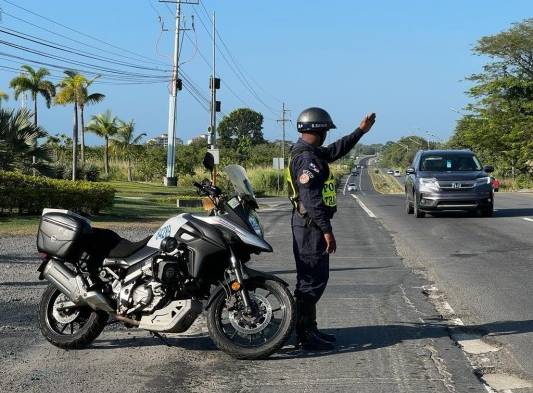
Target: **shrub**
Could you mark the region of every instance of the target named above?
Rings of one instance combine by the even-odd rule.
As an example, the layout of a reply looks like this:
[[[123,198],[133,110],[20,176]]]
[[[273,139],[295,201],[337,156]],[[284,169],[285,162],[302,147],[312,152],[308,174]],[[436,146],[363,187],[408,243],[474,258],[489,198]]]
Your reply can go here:
[[[76,182],[39,177],[28,176],[13,172],[0,171],[0,212],[16,212],[20,214],[40,214],[43,208],[57,208],[68,209],[76,212],[88,214],[96,214],[103,208],[112,206],[115,192],[113,188],[107,185],[82,181]]]
[[[97,182],[100,176],[100,171],[98,167],[97,166],[92,164],[88,164],[83,168],[84,170],[84,179],[91,182]]]

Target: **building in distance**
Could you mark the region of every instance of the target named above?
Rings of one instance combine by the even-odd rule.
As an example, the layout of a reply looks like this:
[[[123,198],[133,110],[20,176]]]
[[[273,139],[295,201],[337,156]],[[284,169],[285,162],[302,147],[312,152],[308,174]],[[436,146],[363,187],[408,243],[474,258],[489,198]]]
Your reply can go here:
[[[149,139],[146,143],[146,144],[162,146],[167,146],[168,144],[168,136],[165,132],[159,136]],[[177,137],[175,139],[175,145],[181,145],[183,144],[183,140]]]

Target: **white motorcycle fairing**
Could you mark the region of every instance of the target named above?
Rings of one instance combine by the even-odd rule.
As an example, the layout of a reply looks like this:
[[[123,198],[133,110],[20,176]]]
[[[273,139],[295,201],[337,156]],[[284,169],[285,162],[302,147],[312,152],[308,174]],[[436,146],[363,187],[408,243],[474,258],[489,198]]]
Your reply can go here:
[[[255,234],[238,226],[221,216],[205,216],[193,215],[194,218],[215,226],[221,226],[230,230],[237,235],[242,242],[257,248],[263,251],[272,252],[272,247],[267,242]],[[167,236],[175,237],[181,227],[188,222],[184,216],[188,213],[184,213],[169,219],[162,225],[152,237],[147,244],[148,247],[159,248],[162,240]],[[180,236],[190,236],[185,233]],[[182,240],[191,240],[185,238]]]

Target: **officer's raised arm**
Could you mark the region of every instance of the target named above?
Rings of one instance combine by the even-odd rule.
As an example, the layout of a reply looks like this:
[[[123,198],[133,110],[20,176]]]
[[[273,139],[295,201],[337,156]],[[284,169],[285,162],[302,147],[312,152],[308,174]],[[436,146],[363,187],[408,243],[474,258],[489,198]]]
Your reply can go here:
[[[376,118],[376,113],[370,113],[361,122],[358,128],[353,132],[326,146],[321,148],[321,153],[328,162],[332,162],[337,160],[349,153],[351,149],[355,146],[362,136],[369,131],[375,122]]]

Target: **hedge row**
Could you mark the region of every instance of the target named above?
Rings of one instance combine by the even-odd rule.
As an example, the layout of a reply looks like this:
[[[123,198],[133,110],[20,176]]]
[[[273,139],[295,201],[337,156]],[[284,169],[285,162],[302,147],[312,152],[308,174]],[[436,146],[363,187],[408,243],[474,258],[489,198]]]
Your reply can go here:
[[[85,181],[71,181],[29,176],[13,172],[0,171],[0,212],[24,214],[40,214],[43,208],[57,208],[68,209],[79,213],[92,214],[98,213],[101,209],[112,206],[116,190],[107,185]]]

